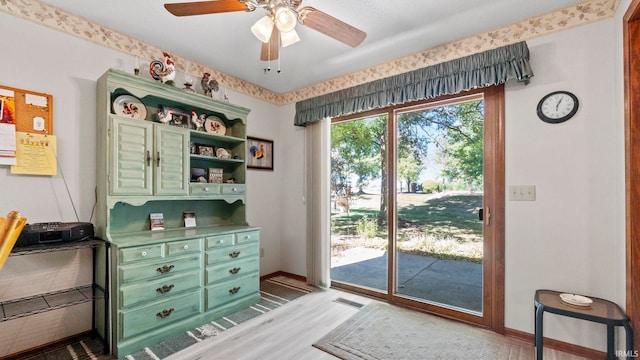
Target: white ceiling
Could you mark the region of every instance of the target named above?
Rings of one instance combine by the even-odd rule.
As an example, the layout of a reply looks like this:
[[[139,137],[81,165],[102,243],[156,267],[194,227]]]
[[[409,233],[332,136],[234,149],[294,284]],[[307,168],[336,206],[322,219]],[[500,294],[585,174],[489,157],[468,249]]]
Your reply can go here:
[[[164,2],[180,2],[175,0],[84,0],[80,1],[58,0],[40,0],[48,4],[185,58],[279,93],[283,93],[379,64],[443,44],[494,29],[581,2],[580,0],[445,0],[304,0],[301,6],[311,6],[365,31],[368,35],[360,46],[352,48],[300,24],[296,29],[302,41],[280,50],[280,62],[272,60],[270,73],[263,70],[270,64],[259,60],[261,44],[250,31],[250,26],[264,15],[264,10],[258,9],[254,12],[240,12],[183,17],[174,17],[163,8]],[[161,59],[163,54],[158,54],[157,59]]]

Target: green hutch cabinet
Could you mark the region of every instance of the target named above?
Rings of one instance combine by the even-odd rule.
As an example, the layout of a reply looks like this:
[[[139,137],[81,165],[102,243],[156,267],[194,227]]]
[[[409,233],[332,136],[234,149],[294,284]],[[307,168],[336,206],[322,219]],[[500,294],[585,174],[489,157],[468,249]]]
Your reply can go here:
[[[259,302],[259,229],[248,225],[246,221],[246,125],[248,109],[112,69],[106,72],[97,82],[97,144],[96,235],[109,243],[98,258],[98,271],[106,275],[107,284],[97,284],[109,289],[108,303],[109,315],[97,311],[96,327],[101,333],[107,324],[107,334],[99,333],[107,342],[113,355],[122,357]],[[191,124],[192,112],[203,120],[217,122],[223,128],[208,132]],[[161,230],[151,230],[150,214],[162,213],[164,223]],[[185,227],[185,212],[195,214],[196,226]],[[192,177],[192,169],[205,169],[205,176]],[[159,121],[170,111],[174,113],[167,124]],[[217,175],[209,178],[209,168]],[[224,149],[223,153],[216,156],[217,149]]]

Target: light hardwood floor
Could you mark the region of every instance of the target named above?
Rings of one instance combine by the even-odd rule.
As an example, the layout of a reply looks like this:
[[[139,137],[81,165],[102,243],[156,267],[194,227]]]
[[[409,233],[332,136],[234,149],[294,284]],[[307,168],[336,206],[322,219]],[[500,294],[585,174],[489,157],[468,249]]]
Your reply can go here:
[[[334,356],[312,347],[312,344],[343,322],[356,313],[360,309],[334,300],[341,298],[363,304],[376,300],[332,289],[326,289],[313,292],[265,314],[222,332],[218,336],[196,344],[170,356],[166,360],[228,359],[239,360],[299,360],[336,360]],[[545,348],[545,360],[577,360],[582,358]],[[531,346],[531,360],[535,357]]]
[[[333,301],[338,298],[342,298],[364,304],[374,300],[359,296],[330,289],[315,291],[265,314],[222,332],[216,337],[194,345],[171,356],[165,360],[208,359],[265,360],[301,359],[310,360],[336,360],[334,356],[312,347],[312,344],[358,311],[359,308]]]

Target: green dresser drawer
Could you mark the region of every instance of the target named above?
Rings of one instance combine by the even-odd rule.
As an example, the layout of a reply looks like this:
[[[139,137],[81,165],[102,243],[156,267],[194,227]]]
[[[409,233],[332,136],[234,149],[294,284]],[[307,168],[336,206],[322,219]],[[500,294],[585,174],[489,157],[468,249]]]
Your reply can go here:
[[[165,259],[162,261],[152,263],[123,265],[118,267],[118,270],[121,284],[143,280],[148,280],[159,279],[173,275],[184,271],[201,268],[201,254],[198,253],[191,256],[187,256],[178,258]]]
[[[162,279],[131,284],[119,287],[119,307],[122,308],[128,307],[139,303],[160,300],[167,298],[182,292],[198,289],[201,283],[199,270],[195,270],[189,272],[167,277]]]
[[[240,245],[241,244],[257,242],[259,241],[259,231],[255,230],[257,231],[254,231],[240,232],[236,234],[236,243]]]
[[[201,306],[201,291],[199,290],[178,296],[146,306],[123,311],[119,311],[120,323],[119,332],[121,335],[120,340],[142,333],[148,330],[162,327],[178,320],[199,314]]]
[[[206,245],[205,245],[207,249],[219,247],[224,247],[234,245],[234,234],[226,234],[222,235],[219,235],[206,237]]]
[[[191,195],[220,195],[220,184],[210,183],[190,183],[190,189]]]
[[[221,187],[221,194],[225,195],[240,194],[244,194],[246,191],[246,185],[242,184],[222,184]]]
[[[148,260],[159,259],[164,257],[164,248],[163,244],[153,244],[149,245],[127,248],[120,249],[119,253],[120,261],[123,264],[135,261]]]
[[[236,246],[218,249],[207,251],[206,256],[206,263],[211,264],[220,262],[235,261],[244,259],[248,257],[255,257],[258,253],[258,243],[254,244],[249,244],[240,246]]]
[[[208,285],[219,282],[230,280],[233,278],[239,278],[251,273],[259,271],[259,262],[257,258],[239,261],[206,266],[206,274],[205,283]]]
[[[167,243],[167,256],[177,256],[185,254],[193,253],[197,253],[201,251],[201,239],[192,239],[188,240],[178,241]]]
[[[259,277],[257,273],[250,276],[211,286],[206,288],[206,311],[217,307],[240,299],[244,297],[259,292]]]

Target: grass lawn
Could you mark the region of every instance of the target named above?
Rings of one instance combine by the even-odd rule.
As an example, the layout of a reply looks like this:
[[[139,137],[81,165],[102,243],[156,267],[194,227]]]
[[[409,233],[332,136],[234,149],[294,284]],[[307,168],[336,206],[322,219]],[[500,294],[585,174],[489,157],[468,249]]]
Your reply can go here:
[[[478,220],[478,208],[482,207],[482,194],[456,193],[425,194],[421,193],[398,193],[397,198],[399,219],[398,220],[398,250],[402,251],[433,256],[440,258],[457,259],[478,262],[482,262],[482,222]],[[365,194],[354,196],[348,214],[334,209],[332,213],[332,256],[339,256],[342,250],[360,247],[380,249],[387,249],[387,226],[378,227],[376,223],[380,200],[379,195]]]

